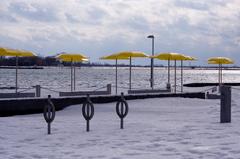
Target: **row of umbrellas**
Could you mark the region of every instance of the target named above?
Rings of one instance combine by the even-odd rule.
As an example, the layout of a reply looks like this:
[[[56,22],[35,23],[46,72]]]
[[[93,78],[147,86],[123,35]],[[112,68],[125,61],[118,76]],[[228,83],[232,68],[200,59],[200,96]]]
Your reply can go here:
[[[183,92],[183,61],[191,61],[198,60],[194,57],[193,57],[178,53],[161,53],[155,56],[149,56],[142,52],[136,52],[130,51],[132,52],[126,51],[128,52],[121,52],[113,54],[106,56],[101,57],[100,59],[107,60],[115,60],[116,62],[116,69],[115,80],[116,78],[115,85],[115,90],[117,95],[117,76],[118,60],[129,60],[129,89],[131,90],[132,87],[131,86],[132,58],[137,58],[141,57],[141,58],[145,57],[154,58],[161,60],[167,60],[168,62],[168,80],[167,85],[170,85],[170,61],[174,61],[174,91],[176,94],[176,62],[179,61],[181,62],[181,92]],[[235,62],[229,58],[225,57],[213,57],[208,59],[208,63],[211,64],[218,64],[219,66],[219,71],[218,75],[219,87],[222,83],[222,75],[223,77],[222,70],[222,65],[225,64],[232,64]]]
[[[117,64],[118,60],[129,60],[129,89],[131,90],[132,88],[131,83],[132,65],[132,58],[141,58],[145,57],[154,58],[161,60],[167,60],[168,62],[168,84],[170,84],[170,61],[175,61],[175,77],[174,88],[175,86],[174,92],[176,92],[176,61],[181,61],[181,91],[183,91],[183,77],[182,79],[183,73],[183,68],[182,70],[183,65],[183,61],[188,60],[196,60],[196,58],[192,57],[177,53],[162,53],[155,56],[149,56],[142,52],[126,51],[128,52],[121,52],[106,56],[100,58],[100,59],[107,60],[115,60],[116,62],[116,72],[115,77],[116,75],[115,87],[116,95],[117,93],[117,69],[118,65]]]
[[[146,54],[142,52],[132,51],[124,51],[126,52],[121,52],[102,57],[99,59],[106,60],[115,60],[116,62],[115,67],[116,65],[116,71],[115,90],[117,95],[117,85],[118,81],[117,77],[118,69],[118,60],[129,60],[129,88],[131,91],[132,87],[132,59],[135,58],[155,58],[161,60],[167,60],[168,62],[168,80],[167,84],[170,85],[170,61],[174,61],[174,91],[176,94],[176,62],[179,61],[181,62],[181,92],[183,92],[183,61],[191,61],[196,60],[196,58],[182,54],[178,53],[161,53],[155,56],[149,56]],[[84,62],[88,61],[88,57],[82,54],[73,54],[63,53],[58,55],[57,54],[56,58],[62,61],[67,62],[71,62],[71,91],[75,90],[76,79],[75,76],[76,72],[75,70],[74,63],[80,62]],[[18,57],[28,57],[35,56],[37,55],[29,51],[4,48],[0,48],[0,56],[15,56],[16,58],[16,92],[17,94],[18,82],[17,84],[18,72]],[[231,64],[235,63],[230,59],[225,57],[214,57],[208,59],[208,63],[211,64],[218,64],[219,66],[219,77],[218,75],[219,82],[219,86],[222,82],[222,65],[225,64]]]

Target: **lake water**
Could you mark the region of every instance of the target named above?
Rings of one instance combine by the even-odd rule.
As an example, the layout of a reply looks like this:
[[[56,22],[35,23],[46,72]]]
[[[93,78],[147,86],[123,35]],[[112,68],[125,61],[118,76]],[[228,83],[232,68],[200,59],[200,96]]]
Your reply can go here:
[[[20,88],[28,88],[32,86],[39,85],[43,87],[49,88],[56,91],[70,91],[70,74],[71,72],[70,67],[46,67],[43,69],[19,69],[18,79]],[[76,90],[95,90],[99,88],[103,87],[110,83],[114,86],[115,84],[115,68],[89,67],[83,67],[81,68],[76,68]],[[184,70],[184,83],[201,82],[218,82],[218,70]],[[145,88],[149,88],[150,86],[149,78],[150,78],[150,68],[133,68],[132,73],[132,89]],[[0,69],[0,87],[6,87],[15,86],[15,69]],[[155,88],[162,88],[166,86],[167,78],[167,69],[163,68],[155,68],[154,73]],[[120,90],[123,91],[128,89],[129,79],[129,68],[127,67],[125,68],[119,68],[118,73],[118,85]],[[240,82],[240,70],[223,70],[224,77],[223,78],[223,82]],[[177,83],[180,87],[180,70],[177,70]],[[174,72],[172,69],[171,74],[171,82],[173,85],[174,76]],[[8,90],[2,89],[1,92],[14,92],[14,90]]]

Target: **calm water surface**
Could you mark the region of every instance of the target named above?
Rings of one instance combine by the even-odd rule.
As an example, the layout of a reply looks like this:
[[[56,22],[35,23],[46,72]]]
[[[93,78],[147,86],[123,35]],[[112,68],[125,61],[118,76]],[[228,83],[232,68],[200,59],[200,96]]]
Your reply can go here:
[[[58,91],[65,91],[70,90],[70,67],[46,67],[43,69],[20,69],[18,77],[19,81],[19,87],[24,88],[28,88],[35,85],[39,85]],[[115,84],[115,68],[109,68],[84,67],[80,68],[76,68],[76,84],[77,90],[94,90],[105,86],[109,83]],[[217,82],[218,78],[218,70],[184,70],[184,83],[199,82]],[[150,68],[133,68],[132,73],[132,88],[149,88],[150,84],[149,80],[150,76]],[[15,86],[15,69],[0,69],[0,87]],[[165,87],[167,80],[167,69],[163,68],[155,68],[154,73],[155,84],[155,88],[161,88]],[[129,82],[129,68],[119,68],[118,73],[118,85],[121,89],[125,89],[127,90]],[[240,82],[240,70],[224,70],[223,73],[224,73],[223,82]],[[177,72],[177,82],[180,86],[180,69]],[[174,73],[172,69],[171,74],[171,83],[173,84]],[[3,92],[10,91],[14,91],[12,90],[0,90]]]

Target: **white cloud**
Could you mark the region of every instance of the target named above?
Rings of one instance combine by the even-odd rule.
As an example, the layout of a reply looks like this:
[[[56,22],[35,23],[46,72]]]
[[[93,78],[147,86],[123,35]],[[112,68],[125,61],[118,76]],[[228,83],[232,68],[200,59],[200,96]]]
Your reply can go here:
[[[162,48],[167,49],[185,51],[194,55],[198,48],[204,49],[205,52],[218,51],[219,49],[231,51],[233,56],[237,56],[236,53],[240,51],[239,45],[240,31],[240,0],[205,0],[201,1],[183,0],[151,0],[147,1],[143,0],[69,0],[43,0],[39,1],[31,0],[2,0],[0,3],[0,18],[1,22],[0,29],[0,45],[5,46],[14,47],[16,46],[10,46],[9,41],[20,42],[16,47],[24,47],[24,49],[35,49],[34,46],[38,48],[37,50],[46,55],[51,50],[61,50],[61,47],[71,49],[74,44],[82,44],[73,48],[75,50],[84,48],[86,52],[91,51],[93,55],[99,56],[98,52],[103,52],[109,49],[104,49],[104,47],[112,48],[109,45],[109,40],[117,42],[121,40],[125,41],[121,45],[117,45],[108,52],[114,51],[130,49],[136,50],[137,47],[143,51],[149,50],[144,43],[148,43],[146,36],[152,33],[156,35],[156,52],[167,51]],[[89,46],[88,42],[91,42],[90,49],[83,46]],[[58,44],[63,44],[59,41],[65,41],[64,46]],[[208,55],[199,54],[203,57]]]

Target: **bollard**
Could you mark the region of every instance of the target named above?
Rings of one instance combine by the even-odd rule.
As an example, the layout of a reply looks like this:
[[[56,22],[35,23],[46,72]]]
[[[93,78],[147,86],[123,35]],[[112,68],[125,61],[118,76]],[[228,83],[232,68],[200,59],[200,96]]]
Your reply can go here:
[[[111,94],[111,88],[112,88],[111,84],[107,84],[107,93],[110,94]]]
[[[48,126],[48,134],[51,134],[51,121],[52,123],[55,117],[55,107],[51,100],[51,95],[48,95],[48,100],[46,105],[45,105],[43,113],[45,121],[47,122]]]
[[[226,86],[222,85],[220,89],[221,93],[221,101],[220,116],[220,123],[231,123],[231,88],[230,86]]]
[[[41,86],[39,85],[34,86],[36,87],[36,97],[40,97],[41,95]]]
[[[90,121],[94,115],[94,106],[90,99],[89,93],[88,95],[87,93],[87,98],[85,102],[83,103],[82,110],[82,114],[86,121],[86,130],[87,132],[90,131],[89,124]]]
[[[166,89],[169,90],[171,90],[171,84],[169,83],[166,84]]]
[[[121,94],[121,98],[119,100],[116,105],[116,112],[120,119],[120,127],[122,130],[124,126],[123,125],[123,119],[127,116],[128,112],[128,104],[125,99],[124,96],[123,91]]]

